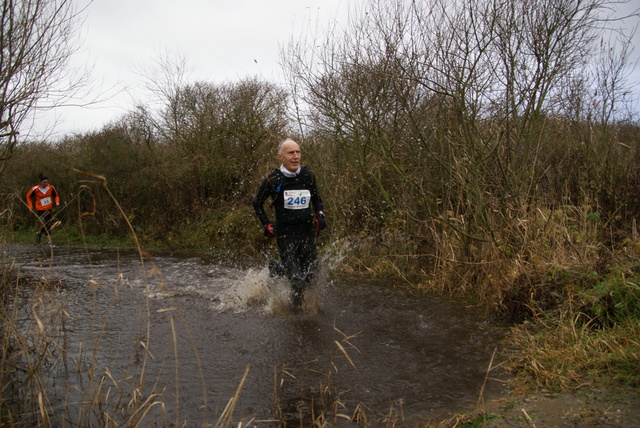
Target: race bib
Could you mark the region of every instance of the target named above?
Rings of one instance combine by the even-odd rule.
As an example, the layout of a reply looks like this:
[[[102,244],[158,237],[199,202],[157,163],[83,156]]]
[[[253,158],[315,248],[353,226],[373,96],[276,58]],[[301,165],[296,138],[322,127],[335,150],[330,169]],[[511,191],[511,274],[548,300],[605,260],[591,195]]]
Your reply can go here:
[[[304,189],[302,190],[284,190],[284,208],[289,209],[296,210],[309,208],[310,203],[311,195],[309,190]]]
[[[45,197],[40,200],[40,204],[43,206],[45,206],[49,204],[51,204],[51,197]]]

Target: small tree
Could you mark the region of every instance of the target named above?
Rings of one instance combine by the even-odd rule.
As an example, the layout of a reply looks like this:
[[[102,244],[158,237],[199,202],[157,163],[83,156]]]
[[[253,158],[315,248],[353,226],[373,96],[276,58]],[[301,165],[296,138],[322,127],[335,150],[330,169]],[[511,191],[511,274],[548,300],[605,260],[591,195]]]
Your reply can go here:
[[[66,67],[71,57],[77,50],[75,34],[79,20],[79,14],[72,0],[3,0],[0,11],[0,175],[4,170],[7,162],[12,155],[18,141],[18,135],[23,130],[27,118],[39,108],[43,108],[42,102],[46,100],[50,106],[59,104],[84,82],[84,76],[72,82],[67,80]]]

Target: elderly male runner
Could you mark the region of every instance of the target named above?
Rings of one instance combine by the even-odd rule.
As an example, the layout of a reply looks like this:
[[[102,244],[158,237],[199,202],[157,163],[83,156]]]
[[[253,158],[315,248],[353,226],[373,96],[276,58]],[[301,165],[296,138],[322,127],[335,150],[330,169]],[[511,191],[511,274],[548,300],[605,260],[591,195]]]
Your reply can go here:
[[[294,309],[299,309],[303,300],[304,287],[311,282],[317,265],[317,255],[314,237],[326,227],[322,201],[318,191],[314,174],[308,167],[300,164],[301,154],[299,145],[293,139],[286,139],[279,144],[276,157],[281,162],[281,166],[273,171],[263,180],[253,201],[253,207],[264,228],[264,234],[269,237],[276,237],[281,261],[284,272],[291,283]],[[275,214],[275,223],[271,222],[264,208],[264,202],[270,198]]]

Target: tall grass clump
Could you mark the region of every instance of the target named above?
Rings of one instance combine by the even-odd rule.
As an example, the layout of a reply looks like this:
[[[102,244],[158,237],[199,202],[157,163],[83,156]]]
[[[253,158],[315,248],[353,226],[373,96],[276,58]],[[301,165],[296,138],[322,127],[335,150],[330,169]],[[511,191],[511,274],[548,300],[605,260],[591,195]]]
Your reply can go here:
[[[579,275],[569,275],[555,281],[554,292],[557,296],[553,306],[542,306],[538,300],[530,303],[532,315],[529,321],[514,327],[508,343],[520,351],[511,361],[511,367],[517,375],[515,384],[518,389],[529,392],[543,390],[555,392],[564,392],[594,385],[632,390],[640,386],[640,343],[638,339],[640,332],[640,262],[637,255],[638,242],[629,242],[623,248],[629,251],[624,255],[615,255],[621,259],[614,262],[603,272],[592,271]]]
[[[163,393],[146,389],[140,377],[120,378],[107,367],[96,365],[96,358],[100,351],[100,331],[95,331],[94,341],[75,343],[68,331],[75,313],[69,311],[61,283],[44,279],[26,277],[16,268],[8,271],[6,265],[2,282],[3,302],[0,314],[3,324],[0,382],[2,389],[2,400],[0,404],[0,421],[3,426],[135,426],[140,424],[150,415],[157,419],[162,413]],[[9,260],[6,254],[3,260],[5,264]]]

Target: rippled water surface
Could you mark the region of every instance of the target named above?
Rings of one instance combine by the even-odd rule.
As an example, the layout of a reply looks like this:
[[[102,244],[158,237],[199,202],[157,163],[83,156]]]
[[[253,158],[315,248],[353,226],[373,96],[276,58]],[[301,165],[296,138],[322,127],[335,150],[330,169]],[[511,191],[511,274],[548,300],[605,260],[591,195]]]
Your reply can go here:
[[[88,251],[76,248],[54,248],[53,254],[28,246],[3,246],[4,253],[14,259],[25,277],[42,278],[55,285],[60,301],[64,301],[68,315],[62,333],[73,370],[59,370],[51,373],[61,391],[59,400],[69,402],[86,388],[72,373],[91,369],[117,383],[143,373],[145,391],[162,391],[165,406],[171,417],[192,427],[214,422],[234,395],[239,393],[233,420],[268,425],[277,423],[255,421],[278,420],[294,425],[301,418],[308,421],[317,412],[329,408],[350,418],[362,409],[371,425],[382,424],[385,418],[394,417],[402,425],[443,418],[474,409],[495,347],[501,335],[501,328],[485,320],[476,310],[444,298],[424,295],[378,283],[352,283],[328,278],[326,263],[315,287],[307,293],[303,314],[293,314],[289,309],[289,286],[281,280],[269,278],[267,268],[241,269],[213,264],[202,259],[159,254],[142,258],[136,252]],[[354,423],[341,416],[333,424],[347,426]],[[489,381],[487,391],[498,387]]]

